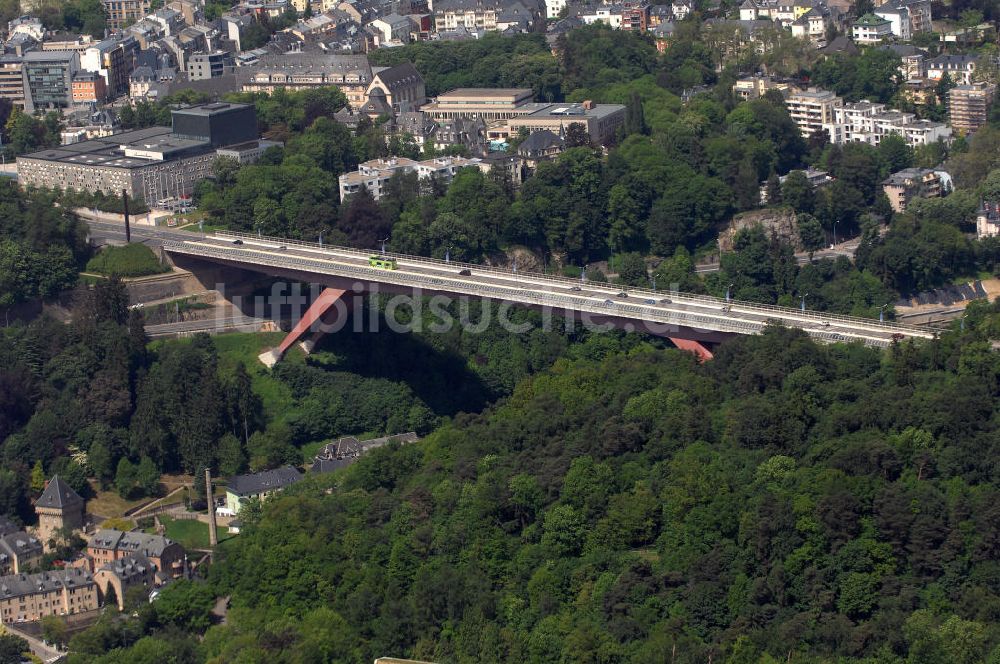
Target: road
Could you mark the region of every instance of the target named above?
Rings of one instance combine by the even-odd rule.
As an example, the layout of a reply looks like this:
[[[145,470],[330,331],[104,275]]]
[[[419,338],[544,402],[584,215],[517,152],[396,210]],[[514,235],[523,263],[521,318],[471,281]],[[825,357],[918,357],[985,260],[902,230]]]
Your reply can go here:
[[[193,320],[145,326],[145,331],[150,338],[170,337],[191,335],[200,332],[247,331],[259,331],[266,321],[265,319],[247,316],[224,316],[222,317],[213,317],[200,320]]]
[[[860,243],[860,238],[855,238],[833,246],[832,244],[830,248],[813,252],[811,256],[808,252],[796,252],[795,255],[796,260],[799,265],[804,265],[816,260],[829,259],[835,259],[842,256],[852,261]],[[720,271],[721,267],[720,262],[711,262],[707,263],[697,264],[694,271],[699,274],[703,274],[712,273]]]
[[[158,229],[152,232],[166,251],[234,265],[267,273],[289,273],[334,277],[341,281],[377,283],[425,292],[500,300],[524,305],[576,312],[591,319],[629,321],[633,329],[669,336],[672,330],[683,336],[680,327],[710,333],[759,334],[771,320],[805,330],[810,336],[823,341],[860,341],[869,345],[884,347],[901,338],[933,338],[933,332],[921,328],[825,313],[741,302],[728,302],[711,297],[633,289],[622,292],[618,286],[480,266],[391,254],[397,260],[398,270],[379,269],[368,264],[371,252],[228,232],[210,235]]]

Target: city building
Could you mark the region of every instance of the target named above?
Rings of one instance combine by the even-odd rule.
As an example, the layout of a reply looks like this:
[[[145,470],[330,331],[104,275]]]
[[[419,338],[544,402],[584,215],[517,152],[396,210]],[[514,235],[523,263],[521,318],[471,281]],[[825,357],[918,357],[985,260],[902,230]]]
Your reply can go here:
[[[531,132],[545,129],[562,135],[572,124],[582,124],[589,135],[592,143],[599,145],[606,145],[613,142],[619,129],[625,124],[626,106],[618,104],[595,104],[590,101],[580,103],[544,104],[530,113],[516,116],[506,121],[508,135],[514,135],[524,128]],[[490,136],[495,135],[491,129]]]
[[[211,166],[218,153],[218,149],[257,141],[257,122],[253,107],[246,104],[212,103],[172,110],[172,128],[154,127],[131,131],[40,151],[18,157],[18,178],[22,185],[105,193],[117,196],[124,190],[134,199],[155,202],[163,198],[189,196],[198,181],[211,175]]]
[[[931,169],[908,168],[893,174],[882,183],[884,191],[894,212],[905,212],[910,201],[916,198],[933,198],[942,196],[942,179],[939,173]]]
[[[140,555],[155,567],[154,572],[166,578],[178,578],[185,574],[185,549],[178,543],[166,537],[140,532],[124,532],[112,529],[100,529],[88,541],[86,552],[92,570],[96,570],[121,560]]]
[[[77,568],[67,568],[63,570],[29,574],[19,574],[0,577],[0,622],[11,623],[37,621],[44,617],[52,615],[70,615],[99,609],[97,587],[89,571]]]
[[[19,574],[39,566],[43,553],[43,547],[41,541],[18,528],[6,518],[0,518],[0,575]]]
[[[862,142],[877,146],[886,135],[895,134],[902,136],[910,147],[915,147],[949,139],[952,133],[951,129],[943,123],[917,119],[915,115],[887,108],[885,104],[864,101],[845,104],[834,109],[834,121],[823,126],[832,143],[839,144]]]
[[[931,14],[931,5],[929,0],[889,0],[873,9],[875,15],[890,22],[891,33],[902,40],[907,41],[915,34],[932,31]]]
[[[926,77],[937,82],[947,73],[951,81],[956,84],[963,85],[971,85],[979,60],[979,56],[963,55],[940,55],[926,62],[925,69]]]
[[[790,95],[786,101],[786,107],[791,118],[799,128],[803,137],[808,138],[818,131],[822,131],[825,125],[829,125],[835,121],[835,109],[843,107],[843,100],[833,92],[814,88],[809,88],[808,90],[796,92]]]
[[[856,20],[853,25],[851,35],[856,43],[868,45],[879,43],[892,37],[892,23],[887,19],[876,15],[872,13],[867,13]]]
[[[634,32],[645,33],[650,26],[650,3],[646,0],[628,0],[622,4],[621,15],[621,29]]]
[[[40,109],[59,109],[69,107],[72,102],[72,77],[80,68],[80,54],[76,51],[30,51],[23,56],[22,67],[25,109],[30,112]]]
[[[444,183],[449,183],[460,168],[473,167],[488,170],[479,158],[442,157],[421,161],[417,161],[401,157],[370,160],[359,165],[356,172],[341,174],[338,179],[341,201],[365,188],[376,201],[383,196],[385,184],[398,172],[415,172],[421,181],[433,177]]]
[[[509,8],[520,4],[533,22],[545,16],[548,10],[544,2],[540,0],[436,0],[433,5],[436,32],[446,32],[458,29],[492,31],[501,29],[502,16]]]
[[[112,30],[121,30],[138,21],[150,13],[152,4],[150,0],[101,0],[101,4],[104,6],[108,28]]]
[[[277,89],[299,90],[335,86],[343,92],[352,108],[359,109],[367,100],[367,91],[372,79],[372,70],[367,57],[363,55],[341,55],[340,54],[311,53],[289,53],[259,59],[259,67],[242,86],[244,92],[273,92]]]
[[[189,81],[196,81],[220,77],[233,71],[235,65],[232,54],[226,51],[215,51],[207,53],[197,53],[190,56],[187,62],[187,73]]]
[[[374,73],[371,81],[366,90],[366,95],[370,98],[375,90],[381,90],[388,105],[397,111],[403,109],[414,110],[426,103],[426,92],[424,79],[411,62],[406,62],[398,65],[380,70]]]
[[[14,106],[23,108],[25,104],[22,55],[0,55],[0,97],[11,101]]]
[[[977,238],[982,239],[988,237],[993,237],[1000,236],[1000,201],[983,201],[980,206],[977,212]]]
[[[274,494],[281,491],[302,479],[300,472],[295,468],[290,466],[283,467],[254,474],[235,476],[229,480],[226,490],[226,507],[234,514],[238,514],[246,502],[251,499],[265,500]]]
[[[74,104],[83,104],[90,103],[94,104],[103,102],[107,96],[107,88],[104,78],[100,75],[93,72],[81,70],[75,73],[72,80],[72,96]]]
[[[533,92],[530,88],[518,89],[496,88],[460,88],[441,94],[434,100],[420,109],[435,120],[462,117],[477,117],[486,120],[508,119],[528,112],[533,98]]]
[[[44,490],[36,502],[34,507],[38,520],[37,533],[46,550],[51,549],[50,542],[58,538],[59,531],[74,531],[83,529],[85,522],[85,502],[68,484],[55,474],[47,483]]]
[[[828,172],[816,169],[808,168],[804,170],[794,171],[789,172],[799,172],[805,175],[806,179],[813,189],[817,189],[828,185],[834,181]],[[759,192],[761,205],[767,205],[769,197],[766,180],[760,184]],[[778,177],[779,185],[783,185],[787,179],[788,175],[783,175]]]
[[[995,85],[980,82],[967,85],[960,85],[953,88],[949,91],[949,118],[953,129],[963,132],[973,132],[986,123],[989,110],[996,97],[997,90]]]
[[[779,91],[786,99],[795,89],[792,85],[786,82],[780,82],[769,76],[758,76],[745,77],[737,80],[733,86],[733,91],[736,96],[743,100],[751,100],[763,97],[765,93],[771,90]]]
[[[376,19],[368,24],[379,36],[378,46],[382,46],[390,44],[397,45],[408,43],[417,27],[409,16],[402,16],[394,12]]]
[[[233,159],[242,165],[254,163],[258,161],[266,150],[272,147],[282,147],[283,143],[276,141],[262,140],[252,141],[218,148],[216,152],[217,156]]]
[[[105,82],[108,96],[116,98],[129,92],[129,82],[139,48],[136,40],[130,36],[119,39],[107,39],[87,47],[81,54],[80,59],[81,69],[101,75]]]
[[[149,591],[153,590],[157,585],[156,574],[157,570],[155,565],[144,555],[138,553],[131,554],[100,566],[93,574],[93,579],[97,587],[101,604],[106,605],[113,599],[119,610],[124,610],[126,594],[134,587],[141,587]]]

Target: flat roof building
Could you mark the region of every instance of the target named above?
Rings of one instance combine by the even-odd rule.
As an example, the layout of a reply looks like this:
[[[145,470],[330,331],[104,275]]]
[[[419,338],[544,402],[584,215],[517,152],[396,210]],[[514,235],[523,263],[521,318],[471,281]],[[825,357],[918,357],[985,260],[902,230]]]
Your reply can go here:
[[[460,88],[439,95],[437,99],[420,109],[434,119],[440,119],[476,117],[486,120],[508,119],[530,111],[524,106],[533,102],[533,90],[524,88]]]
[[[960,85],[953,88],[949,91],[949,117],[952,127],[956,130],[964,132],[974,132],[986,123],[989,109],[995,100],[997,89],[995,85],[983,83],[975,83],[968,85]]]
[[[818,131],[822,131],[825,124],[831,124],[835,122],[835,109],[843,106],[843,100],[831,91],[812,88],[791,94],[786,101],[786,107],[792,120],[797,124],[803,137],[808,138]]]
[[[581,103],[545,104],[527,114],[514,117],[507,122],[510,133],[515,134],[523,128],[531,132],[545,129],[557,134],[562,134],[573,124],[582,124],[594,144],[605,145],[613,142],[619,128],[625,124],[626,106],[618,104],[594,104],[588,100]]]
[[[173,128],[154,127],[121,133],[39,151],[18,157],[19,180],[23,185],[59,189],[70,189],[119,195],[123,189],[133,198],[148,201],[189,195],[198,181],[210,175],[212,162],[222,147],[243,144],[258,140],[254,108],[246,104],[213,103],[172,110]]]
[[[76,51],[30,51],[23,56],[22,68],[25,109],[30,112],[40,109],[59,109],[69,107],[72,102],[72,77],[80,68],[80,54]]]

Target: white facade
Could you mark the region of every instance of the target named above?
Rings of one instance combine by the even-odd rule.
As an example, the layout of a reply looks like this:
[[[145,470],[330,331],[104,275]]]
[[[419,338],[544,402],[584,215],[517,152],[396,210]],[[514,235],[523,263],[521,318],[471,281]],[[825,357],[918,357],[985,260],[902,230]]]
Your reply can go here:
[[[835,122],[835,110],[843,106],[843,100],[832,92],[813,88],[792,94],[786,101],[786,107],[792,120],[797,124],[803,137],[807,138],[811,136],[818,130],[826,129],[826,126]]]
[[[549,19],[553,19],[558,18],[559,14],[567,5],[566,0],[546,0],[546,17]]]
[[[341,202],[348,196],[358,192],[364,186],[376,201],[382,197],[386,183],[398,172],[415,172],[420,180],[436,177],[449,183],[459,169],[467,167],[476,167],[485,171],[490,167],[478,158],[442,157],[418,162],[408,158],[395,158],[370,160],[359,165],[357,172],[341,174],[338,178]]]
[[[854,143],[859,142],[877,146],[886,135],[895,134],[902,136],[911,148],[936,142],[940,139],[947,140],[951,135],[951,130],[946,124],[924,120],[917,120],[914,114],[889,109],[883,104],[863,101],[857,103],[847,104],[834,110],[834,121],[824,124],[824,129],[828,134],[831,142],[837,144]]]
[[[891,8],[887,5],[880,8],[875,8],[874,14],[888,21],[890,25],[890,33],[905,41],[911,40],[912,36],[909,10],[905,8]]]

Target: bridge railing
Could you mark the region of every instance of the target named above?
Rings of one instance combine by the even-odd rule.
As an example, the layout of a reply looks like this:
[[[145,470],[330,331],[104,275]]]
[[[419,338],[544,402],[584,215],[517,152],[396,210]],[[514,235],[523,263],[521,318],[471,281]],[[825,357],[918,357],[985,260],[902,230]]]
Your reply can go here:
[[[626,285],[592,281],[528,271],[517,271],[480,264],[475,264],[451,260],[447,261],[376,249],[371,251],[332,244],[282,238],[243,232],[227,231],[217,231],[212,235],[218,239],[235,238],[284,246],[297,246],[315,250],[322,250],[347,253],[362,259],[377,255],[440,268],[444,267],[474,270],[508,279],[519,276],[571,287],[586,284],[588,289],[604,291],[612,295],[623,291],[632,296],[653,299],[665,297],[698,305],[712,304],[720,306],[736,307],[753,312],[774,313],[779,318],[815,321],[819,323],[836,321],[853,326],[879,330],[889,334],[896,333],[924,338],[931,336],[926,329],[917,326],[833,313],[730,299],[729,301],[714,296],[692,294],[679,291],[666,291],[641,288]]]

